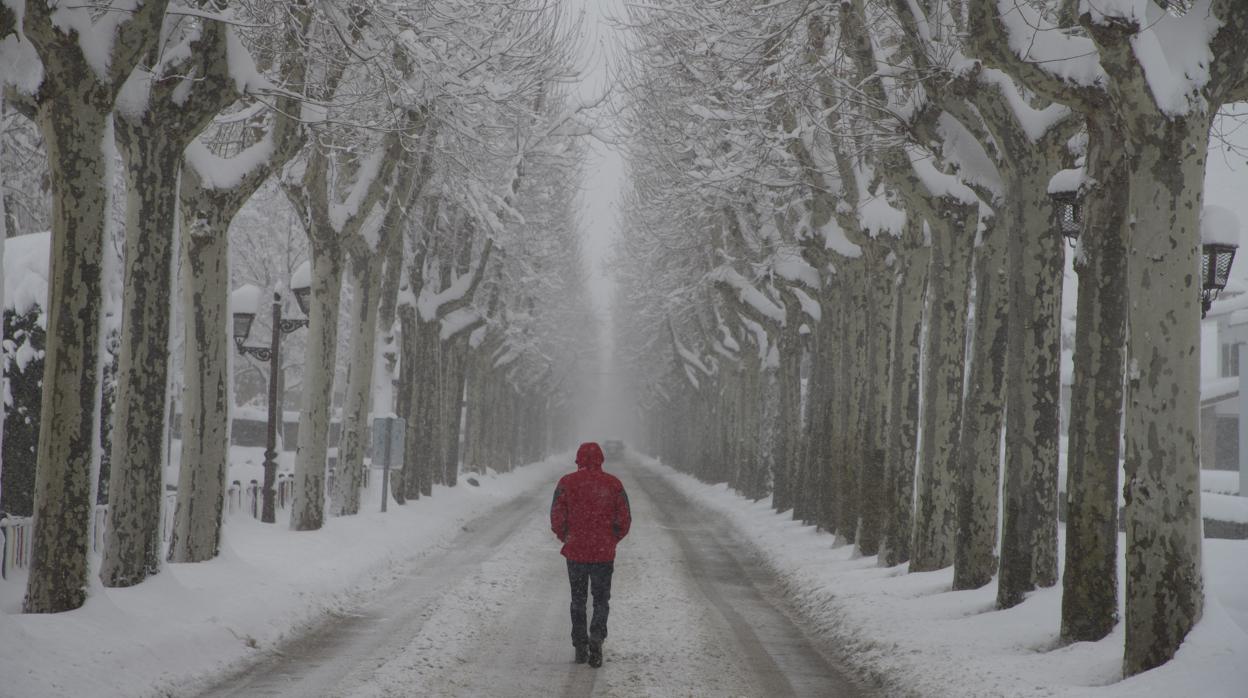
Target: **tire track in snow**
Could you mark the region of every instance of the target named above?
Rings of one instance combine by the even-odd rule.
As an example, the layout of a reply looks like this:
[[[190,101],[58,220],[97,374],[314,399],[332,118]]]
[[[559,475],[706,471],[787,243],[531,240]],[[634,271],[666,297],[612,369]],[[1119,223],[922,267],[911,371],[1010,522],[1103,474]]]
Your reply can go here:
[[[396,584],[353,612],[331,612],[323,622],[285,643],[263,659],[198,694],[206,698],[253,698],[329,696],[345,695],[352,685],[369,681],[371,672],[385,663],[421,631],[446,594],[496,552],[530,515],[540,493],[535,490],[467,523],[445,550],[429,553],[412,561]]]
[[[636,466],[627,482],[636,482],[645,495],[657,503],[664,531],[676,541],[682,551],[686,572],[709,604],[721,614],[739,648],[741,657],[750,669],[753,696],[857,696],[865,694],[845,673],[826,658],[790,616],[791,610],[773,575],[751,553],[749,544],[732,535],[732,524],[722,516],[697,505],[664,482],[660,476]]]

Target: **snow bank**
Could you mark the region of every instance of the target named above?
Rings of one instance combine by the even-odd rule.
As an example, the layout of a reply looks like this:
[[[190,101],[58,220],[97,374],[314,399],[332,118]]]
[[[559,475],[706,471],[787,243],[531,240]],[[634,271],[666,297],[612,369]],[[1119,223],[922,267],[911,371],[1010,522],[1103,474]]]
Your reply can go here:
[[[367,512],[353,517],[329,518],[321,531],[295,533],[282,524],[268,525],[242,515],[227,520],[221,555],[210,563],[166,564],[160,575],[127,589],[104,589],[92,574],[90,595],[84,607],[62,614],[26,615],[19,613],[25,580],[14,576],[0,585],[0,696],[122,696],[169,695],[174,688],[211,680],[231,668],[254,659],[291,634],[320,620],[327,611],[351,605],[353,601],[395,581],[406,563],[451,539],[465,523],[534,487],[549,485],[564,470],[571,456],[566,455],[500,475],[479,476],[480,487],[435,488],[434,495],[381,514],[375,510],[380,497],[379,482],[365,498]]]
[[[1248,541],[1207,540],[1204,547],[1205,583],[1208,596],[1204,618],[1190,634],[1173,662],[1130,679],[1121,679],[1123,633],[1120,628],[1101,642],[1059,646],[1061,587],[1032,592],[1024,603],[1007,611],[995,611],[996,583],[971,591],[952,592],[952,567],[935,572],[907,574],[905,566],[881,568],[876,557],[855,557],[851,546],[832,547],[833,538],[772,511],[769,501],[750,502],[721,485],[709,486],[647,459],[646,463],[697,503],[725,514],[779,575],[788,593],[831,645],[840,647],[850,667],[883,683],[885,695],[970,698],[976,696],[1166,697],[1241,698],[1248,681],[1248,576]]]
[[[5,309],[24,314],[35,306],[43,307],[47,300],[50,245],[50,231],[10,238],[4,241],[3,274]]]

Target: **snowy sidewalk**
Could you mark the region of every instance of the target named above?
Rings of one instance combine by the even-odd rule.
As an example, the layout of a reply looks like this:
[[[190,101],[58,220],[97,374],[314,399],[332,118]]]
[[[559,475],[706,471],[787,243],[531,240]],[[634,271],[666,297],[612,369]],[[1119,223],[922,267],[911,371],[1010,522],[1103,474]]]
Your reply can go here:
[[[841,647],[857,672],[878,677],[889,695],[911,695],[924,697],[1023,696],[1244,698],[1248,684],[1248,541],[1205,540],[1204,563],[1207,598],[1204,618],[1190,635],[1173,662],[1127,680],[1120,679],[1123,636],[1119,630],[1100,642],[1057,647],[1060,618],[1060,587],[1032,593],[1023,604],[1007,611],[995,611],[996,582],[976,591],[952,592],[952,568],[930,573],[905,574],[905,567],[880,568],[875,557],[853,558],[852,546],[832,547],[832,537],[772,511],[768,500],[754,503],[721,486],[708,485],[645,458],[645,465],[694,501],[726,516],[744,536],[765,552],[766,563],[782,577],[789,595],[818,627],[820,634]]]

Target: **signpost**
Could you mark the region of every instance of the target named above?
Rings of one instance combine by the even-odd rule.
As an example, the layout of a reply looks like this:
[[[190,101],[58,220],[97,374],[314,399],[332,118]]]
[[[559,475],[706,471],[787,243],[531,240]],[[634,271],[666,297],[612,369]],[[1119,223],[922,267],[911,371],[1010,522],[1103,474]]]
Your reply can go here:
[[[374,417],[372,432],[372,467],[383,467],[381,512],[386,512],[389,495],[389,482],[390,470],[392,466],[402,467],[403,463],[405,421],[400,417]]]

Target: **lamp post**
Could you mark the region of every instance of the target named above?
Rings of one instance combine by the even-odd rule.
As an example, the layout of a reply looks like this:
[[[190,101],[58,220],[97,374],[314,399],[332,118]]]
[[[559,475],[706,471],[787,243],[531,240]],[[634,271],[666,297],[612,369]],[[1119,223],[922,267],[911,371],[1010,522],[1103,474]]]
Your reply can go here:
[[[250,355],[261,361],[267,361],[270,365],[268,392],[268,414],[262,495],[261,522],[275,523],[275,486],[277,465],[276,434],[279,417],[277,413],[278,399],[278,379],[281,336],[308,325],[307,315],[310,286],[291,288],[305,319],[283,319],[281,313],[281,295],[274,292],[272,307],[272,332],[269,346],[249,346],[245,344],[258,309],[258,298],[253,297],[250,308],[244,308],[247,286],[235,292],[244,298],[233,312],[233,335],[236,347],[240,355]]]

